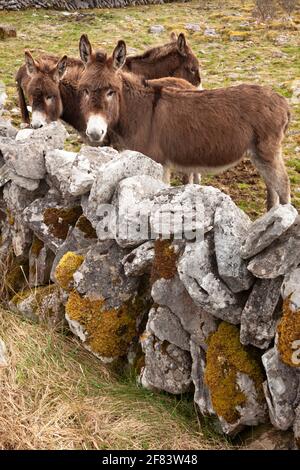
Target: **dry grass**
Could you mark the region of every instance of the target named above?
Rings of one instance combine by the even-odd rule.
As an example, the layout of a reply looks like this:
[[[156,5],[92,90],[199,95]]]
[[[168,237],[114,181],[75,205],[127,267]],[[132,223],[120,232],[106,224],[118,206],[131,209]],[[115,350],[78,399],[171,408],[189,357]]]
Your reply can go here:
[[[92,357],[74,340],[60,335],[39,325],[33,325],[10,313],[0,310],[0,335],[8,348],[9,364],[8,368],[0,370],[0,449],[174,449],[203,449],[230,448],[226,441],[208,435],[205,428],[201,433],[193,407],[192,402],[162,394],[158,396],[137,386],[134,379],[118,380],[114,374],[96,359]]]

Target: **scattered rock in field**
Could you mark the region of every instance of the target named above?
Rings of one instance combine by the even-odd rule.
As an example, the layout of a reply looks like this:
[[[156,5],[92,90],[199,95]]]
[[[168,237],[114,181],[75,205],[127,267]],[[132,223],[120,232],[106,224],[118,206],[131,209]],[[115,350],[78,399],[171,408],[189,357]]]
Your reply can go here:
[[[185,25],[185,29],[189,31],[196,32],[200,32],[201,30],[201,28],[199,24],[197,23],[188,23]]]
[[[149,31],[150,33],[155,34],[160,34],[164,32],[165,30],[164,26],[160,25],[152,25],[154,26],[150,26]]]
[[[233,31],[229,33],[229,37],[231,41],[236,41],[241,42],[239,41],[244,41],[250,37],[249,33],[244,31]]]
[[[214,28],[206,28],[203,34],[204,34],[204,36],[210,37],[214,37],[218,36],[218,34]]]
[[[9,38],[13,38],[17,37],[17,31],[15,27],[7,25],[0,25],[0,40],[3,40]]]
[[[293,104],[298,105],[300,102],[300,80],[294,80],[292,85],[291,87],[293,94],[291,100],[291,104]]]

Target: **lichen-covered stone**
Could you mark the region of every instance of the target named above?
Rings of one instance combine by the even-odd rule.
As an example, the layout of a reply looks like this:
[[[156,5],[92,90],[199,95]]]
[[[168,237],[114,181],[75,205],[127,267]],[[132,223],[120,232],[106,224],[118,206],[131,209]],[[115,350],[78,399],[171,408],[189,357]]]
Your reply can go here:
[[[296,310],[293,308],[291,308],[291,302],[289,298],[284,301],[283,310],[283,315],[281,319],[277,329],[278,333],[277,348],[280,355],[280,359],[286,364],[292,367],[300,368],[300,308]]]
[[[55,271],[55,278],[58,285],[63,289],[67,291],[73,287],[73,281],[74,283],[73,276],[74,274],[79,268],[82,264],[84,260],[84,256],[77,254],[73,252],[67,252],[61,259],[58,264]]]
[[[147,273],[150,273],[155,254],[154,245],[154,241],[147,241],[132,251],[122,259],[122,262],[126,276],[141,276]]]
[[[210,337],[207,353],[207,363],[205,373],[205,379],[210,391],[213,408],[220,419],[223,430],[227,433],[232,434],[238,432],[244,425],[253,426],[265,421],[266,417],[266,408],[263,393],[263,375],[261,366],[253,351],[241,345],[239,339],[239,331],[236,326],[223,322],[215,333]]]
[[[17,294],[14,296],[10,303],[11,308],[25,317],[35,322],[47,323],[50,326],[54,326],[61,323],[64,318],[64,308],[59,288],[53,284],[50,285],[27,290]]]
[[[85,346],[95,354],[101,358],[108,360],[123,356],[127,353],[130,344],[137,334],[137,320],[139,316],[143,311],[144,306],[138,297],[132,298],[117,308],[106,309],[104,299],[92,300],[91,298],[82,296],[75,291],[70,294],[66,307],[67,320],[75,321],[81,327],[80,334]]]
[[[290,304],[291,309],[296,310],[300,310],[300,267],[292,270],[285,275],[281,288],[281,292],[283,299],[289,298]]]
[[[184,329],[191,337],[191,340],[205,350],[207,349],[207,339],[217,328],[218,322],[215,318],[200,307],[196,305],[190,296],[177,274],[170,279],[166,279],[162,278],[157,280],[152,286],[151,294],[155,304],[166,307],[172,311],[176,315]]]
[[[165,341],[161,342],[147,331],[141,337],[142,348],[145,354],[145,365],[142,370],[140,376],[140,381],[143,387],[151,390],[160,391],[162,390],[174,394],[181,394],[186,392],[190,389],[191,383],[191,361],[190,354],[186,351],[182,350],[176,346]]]
[[[162,342],[166,341],[177,346],[178,347],[183,350],[189,351],[190,349],[189,343],[190,339],[188,334],[184,330],[177,316],[166,307],[155,307],[150,310],[148,320],[147,327],[147,331],[151,332],[155,336]]]
[[[232,292],[236,293],[247,290],[252,286],[254,279],[250,272],[247,269],[247,265],[240,255],[240,248],[243,239],[249,231],[251,226],[250,218],[243,212],[229,199],[224,199],[216,209],[214,221],[214,234],[215,250],[219,276],[225,282]]]
[[[109,240],[105,242],[98,242],[98,244],[92,246],[86,255],[83,263],[74,276],[74,284],[77,291],[81,294],[87,294],[90,298],[101,299],[105,299],[105,304],[106,308],[118,308],[131,298],[136,295],[139,282],[138,278],[128,277],[125,276],[122,260],[128,252],[119,247],[114,240]]]
[[[178,242],[172,242],[169,240],[157,239],[154,244],[154,257],[152,265],[151,276],[151,280],[153,284],[157,279],[165,278],[163,279],[172,279],[177,273],[177,263],[179,256],[181,250],[183,249],[184,245]]]
[[[70,179],[72,167],[76,158],[77,154],[73,152],[69,152],[64,150],[56,149],[47,152],[45,159],[48,181],[51,182],[51,186],[59,189],[63,196],[68,196],[70,193]]]
[[[300,264],[300,216],[298,216],[294,224],[282,235],[263,251],[253,258],[248,265],[248,269],[258,278],[271,279],[284,275],[296,267]]]
[[[245,300],[241,295],[232,293],[225,283],[219,277],[214,255],[214,248],[213,239],[209,236],[202,242],[188,243],[185,248],[184,252],[180,258],[178,264],[178,270],[179,276],[185,287],[195,303],[210,314],[229,322],[235,324],[240,322],[241,315]]]
[[[286,430],[292,426],[295,418],[295,402],[297,402],[297,395],[299,387],[299,380],[300,376],[296,369],[286,365],[281,361],[276,346],[266,352],[262,357],[262,361],[267,375],[267,380],[264,384],[264,391],[269,410],[270,419],[272,423],[277,429]]]
[[[276,326],[279,316],[279,311],[277,308],[280,297],[280,290],[282,282],[282,277],[277,277],[279,278],[269,280],[267,279],[257,279],[250,295],[243,310],[241,320],[241,331],[240,335],[241,343],[246,345],[250,344],[258,348],[265,349],[269,346],[275,335]]]
[[[292,226],[295,221],[298,214],[296,209],[290,204],[276,206],[254,222],[244,239],[241,246],[241,256],[245,259],[251,258],[261,252],[284,233],[288,229]]]

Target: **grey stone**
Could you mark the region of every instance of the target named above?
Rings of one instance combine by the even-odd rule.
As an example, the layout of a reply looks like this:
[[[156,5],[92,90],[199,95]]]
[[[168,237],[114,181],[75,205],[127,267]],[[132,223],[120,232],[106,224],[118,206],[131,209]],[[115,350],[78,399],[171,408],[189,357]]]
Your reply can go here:
[[[107,163],[118,157],[119,153],[114,149],[110,147],[92,147],[84,145],[76,157],[71,170],[69,191],[73,196],[77,196],[85,194],[89,192],[100,168]]]
[[[196,304],[212,315],[234,324],[239,324],[244,303],[244,299],[238,294],[232,293],[224,282],[219,278],[216,264],[214,260],[214,247],[212,237],[207,237],[204,241],[187,244],[184,252],[179,261],[178,266],[179,276],[189,294]]]
[[[96,210],[103,204],[110,203],[116,188],[122,180],[131,176],[146,175],[151,176],[156,179],[162,180],[163,174],[163,170],[162,166],[151,159],[137,152],[129,151],[125,151],[117,158],[105,164],[100,168],[96,179],[93,184],[86,209],[85,214],[95,227],[96,227],[99,221],[99,217]]]
[[[299,385],[299,374],[292,368],[282,363],[275,347],[268,351],[262,356],[262,360],[267,376],[267,380],[264,384],[264,391],[269,410],[270,419],[272,423],[277,429],[286,430],[292,426],[295,418],[294,404],[297,398],[297,392]]]
[[[180,322],[176,315],[172,312],[166,307],[159,307],[150,309],[147,326],[147,331],[148,331],[158,338],[161,342],[166,341],[177,346],[178,347],[183,350],[189,351],[190,349],[189,343],[190,339],[188,334],[184,331]]]
[[[41,243],[40,249],[37,249],[37,239],[32,246],[29,252],[29,277],[28,282],[30,287],[34,287],[46,285],[49,283],[51,270],[53,264],[54,258],[54,253],[49,249]]]
[[[191,340],[196,344],[200,346],[205,350],[207,349],[207,339],[217,328],[218,322],[215,318],[200,307],[195,304],[177,275],[171,279],[159,279],[153,284],[151,294],[154,302],[171,310],[177,317],[180,321],[185,331],[191,336]]]
[[[10,121],[6,120],[0,118],[0,137],[5,137],[14,138],[17,134],[17,129],[12,125]],[[1,97],[0,100],[1,102]],[[1,109],[1,104],[0,107]]]
[[[10,174],[10,180],[18,186],[29,191],[35,191],[39,188],[40,182],[40,180],[35,180],[30,178],[26,178],[18,175],[11,171]]]
[[[145,274],[150,272],[153,260],[155,255],[154,248],[154,241],[148,241],[136,248],[123,258],[122,263],[124,267],[124,271],[126,276],[141,276]]]
[[[279,276],[284,275],[296,267],[300,264],[300,217],[298,216],[295,222],[279,239],[274,241],[272,244],[250,261],[248,268],[257,278],[271,279]]]
[[[208,37],[214,37],[218,36],[218,34],[214,28],[206,28],[204,32],[204,35]]]
[[[96,245],[92,246],[88,252],[83,263],[79,269],[74,275],[74,284],[77,291],[81,294],[87,294],[89,298],[100,299],[104,299],[105,303],[108,308],[117,308],[136,294],[138,285],[138,279],[131,277],[126,277],[124,271],[122,260],[128,252],[122,249],[113,240],[109,240],[105,242],[100,242]]]
[[[154,26],[150,26],[149,31],[150,33],[155,34],[160,34],[164,32],[165,30],[164,26],[160,25],[152,25]]]
[[[293,428],[294,435],[298,449],[300,449],[300,404],[299,404],[296,409],[295,412],[295,418]]]
[[[261,252],[275,240],[279,238],[284,232],[292,226],[295,221],[298,214],[296,209],[291,204],[274,206],[272,209],[254,222],[248,232],[248,234],[243,241],[241,247],[241,256],[245,259],[251,258]]]
[[[196,23],[188,23],[186,24],[185,25],[185,29],[189,31],[196,32],[200,32],[201,30],[200,24]]]
[[[289,297],[290,303],[291,308],[295,311],[300,309],[300,266],[299,268],[294,269],[286,274],[283,281],[282,285],[281,292],[283,299],[285,299]]]
[[[247,269],[247,265],[240,255],[240,249],[242,240],[249,231],[251,224],[249,217],[243,212],[229,199],[225,199],[216,209],[214,223],[214,234],[215,250],[219,276],[225,282],[232,292],[237,293],[248,289],[252,286],[254,279]]]
[[[63,150],[55,149],[47,152],[45,159],[46,167],[48,175],[48,180],[52,183],[51,185],[60,190],[60,191],[64,197],[70,193],[70,186],[71,170],[77,155],[76,153]]]
[[[110,229],[110,238],[114,238],[120,246],[124,248],[137,246],[149,239],[149,221],[153,204],[149,199],[153,195],[166,186],[163,182],[147,175],[131,176],[123,180],[119,184],[115,192],[112,202],[116,209],[116,213],[112,212],[112,217],[108,222]],[[97,226],[97,234],[99,239],[107,239],[108,235],[105,229],[107,222],[105,218]]]
[[[10,181],[11,177],[11,171],[7,164],[2,164],[0,167],[0,188],[4,186],[6,183]],[[1,159],[1,155],[0,153],[0,157]]]
[[[202,415],[213,415],[215,414],[214,410],[212,406],[210,392],[206,384],[204,375],[206,366],[206,358],[205,353],[201,347],[197,344],[192,341],[190,343],[190,350],[192,359],[192,363],[191,376],[195,388],[194,399],[195,403],[197,404]]]
[[[261,425],[255,428],[251,428],[249,435],[249,439],[246,435],[242,442],[244,443],[243,450],[261,450],[265,451],[274,450],[294,450],[295,448],[293,440],[293,435],[291,431],[280,431],[276,429],[269,423],[267,424]]]
[[[282,276],[272,280],[257,279],[255,283],[244,309],[242,313],[241,322],[241,333],[240,335],[241,343],[246,345],[250,344],[258,348],[265,349],[269,346],[275,335],[277,321],[279,316],[276,310],[280,297],[280,290],[282,283]]]
[[[163,343],[146,331],[142,336],[141,341],[142,348],[145,354],[145,366],[142,370],[140,376],[140,382],[144,388],[156,391],[165,391],[174,394],[181,394],[186,392],[190,389],[191,383],[191,360],[190,355],[187,351],[183,351],[173,344]]]

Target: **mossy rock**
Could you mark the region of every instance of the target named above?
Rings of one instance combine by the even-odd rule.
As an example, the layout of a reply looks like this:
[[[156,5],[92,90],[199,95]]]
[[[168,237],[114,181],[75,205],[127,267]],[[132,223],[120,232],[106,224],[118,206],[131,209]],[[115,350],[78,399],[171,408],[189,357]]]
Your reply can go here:
[[[58,285],[63,289],[67,291],[72,288],[73,278],[74,273],[79,269],[84,260],[84,256],[77,254],[73,252],[67,252],[61,259],[58,264],[55,271],[55,279]]]
[[[96,232],[91,223],[84,215],[81,215],[78,220],[76,224],[76,228],[82,232],[84,234],[84,238],[87,239],[97,239],[97,235]]]
[[[292,310],[289,299],[286,299],[283,305],[283,316],[278,326],[278,340],[277,345],[280,355],[281,360],[286,364],[292,367],[300,367],[300,310]]]
[[[207,353],[207,365],[205,373],[205,379],[211,394],[212,404],[215,411],[218,416],[223,418],[226,422],[231,424],[235,423],[239,420],[240,416],[238,409],[246,405],[247,397],[237,384],[237,376],[239,372],[245,374],[251,378],[255,386],[258,401],[263,401],[263,392],[262,385],[264,378],[260,361],[256,356],[253,350],[244,346],[240,342],[240,333],[237,327],[223,321],[219,326],[217,331],[211,335],[209,339]]]
[[[129,346],[137,334],[137,319],[141,313],[143,313],[145,307],[143,299],[139,297],[135,297],[131,299],[118,308],[106,309],[104,300],[94,300],[81,296],[78,292],[74,291],[70,295],[66,307],[66,312],[68,319],[78,322],[85,331],[87,338],[86,343],[93,353],[107,359],[116,358],[125,355],[128,351]]]
[[[151,280],[152,284],[157,280],[162,278],[167,279],[171,279],[176,275],[177,271],[177,264],[178,254],[175,249],[170,240],[163,240],[159,239],[155,241],[154,251],[155,249],[155,255],[154,260],[152,265]]]
[[[79,205],[75,207],[67,208],[57,208],[53,207],[45,209],[43,217],[45,225],[47,225],[50,233],[55,237],[61,240],[65,240],[67,236],[70,226],[74,227],[79,218],[82,214],[82,209]]]

